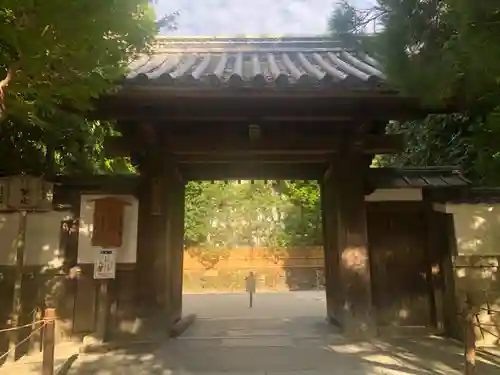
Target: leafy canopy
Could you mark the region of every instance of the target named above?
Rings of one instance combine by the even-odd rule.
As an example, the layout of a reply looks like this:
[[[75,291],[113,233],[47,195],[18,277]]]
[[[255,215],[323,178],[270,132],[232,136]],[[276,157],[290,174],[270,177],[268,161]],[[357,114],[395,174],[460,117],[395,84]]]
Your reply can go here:
[[[500,4],[493,0],[474,1],[470,0],[378,0],[378,4],[371,9],[360,11],[347,5],[332,13],[330,20],[331,31],[338,35],[338,29],[356,39],[366,31],[363,23],[365,19],[376,20],[380,25],[378,33],[367,37],[391,82],[404,93],[419,97],[425,102],[435,104],[451,99],[458,105],[458,113],[450,115],[431,115],[422,120],[390,123],[387,130],[391,133],[405,133],[408,141],[406,150],[402,154],[378,159],[379,164],[424,166],[435,165],[461,165],[472,180],[484,184],[500,184],[500,85],[500,51],[498,47],[500,31]]]
[[[92,99],[114,88],[118,79],[123,75],[128,59],[145,48],[157,32],[155,21],[154,12],[148,0],[89,0],[85,1],[65,0],[0,0],[0,73],[0,86],[4,116],[11,116],[26,121],[44,124],[61,106],[87,110]]]
[[[319,203],[319,187],[316,181],[299,182],[287,181],[253,181],[245,181],[240,184],[234,181],[200,182],[191,181],[187,184],[185,202],[185,245],[194,252],[197,245],[205,249],[213,247],[220,249],[242,246],[265,246],[273,248],[281,246],[300,246],[317,245],[322,243]]]

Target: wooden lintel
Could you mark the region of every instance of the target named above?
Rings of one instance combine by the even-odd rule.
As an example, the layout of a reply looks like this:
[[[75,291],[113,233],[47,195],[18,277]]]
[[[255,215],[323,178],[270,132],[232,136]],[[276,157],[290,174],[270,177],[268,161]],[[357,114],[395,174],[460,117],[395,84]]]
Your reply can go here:
[[[135,120],[140,121],[169,121],[173,118],[188,117],[195,115],[199,117],[270,117],[311,118],[312,114],[316,117],[347,117],[352,119],[363,118],[377,120],[404,119],[427,115],[429,111],[422,108],[421,102],[417,99],[393,95],[370,95],[366,96],[348,95],[335,96],[330,95],[310,94],[273,96],[265,95],[237,95],[233,92],[227,96],[172,97],[168,98],[161,95],[142,96],[136,97],[129,96],[101,98],[95,105],[95,111],[88,116],[101,119],[105,118]]]
[[[179,123],[183,124],[188,123],[247,123],[254,121],[252,119],[256,116],[240,115],[217,115],[207,116],[195,114],[182,114],[178,115],[172,115],[160,122],[168,124],[175,123]],[[303,116],[299,118],[296,116],[278,115],[274,116],[257,116],[257,120],[259,123],[264,122],[272,122],[295,123],[299,121],[303,122],[322,123],[326,123],[349,122],[353,120],[353,116],[337,115],[313,116]],[[149,121],[152,122],[159,122],[157,121]]]
[[[226,137],[205,137],[201,138],[189,137],[177,137],[169,140],[166,145],[166,149],[174,155],[235,155],[239,154],[250,155],[321,155],[335,153],[345,149],[345,145],[353,142],[348,138],[337,136],[326,136],[289,137],[285,136],[279,137],[269,137],[254,141],[243,139],[230,139]],[[402,135],[367,135],[355,141],[358,146],[364,153],[375,154],[397,153],[404,147]]]
[[[220,136],[204,137],[184,136],[169,139],[165,144],[165,151],[175,156],[196,156],[208,158],[215,156],[227,158],[241,156],[286,155],[329,155],[345,149],[346,143],[352,142],[349,138],[345,139],[339,136],[277,137],[270,137],[255,141],[247,139],[237,139]],[[367,135],[356,141],[357,146],[366,154],[390,154],[399,152],[403,150],[404,144],[402,135]],[[122,156],[127,156],[132,153],[144,150],[146,146],[136,140],[121,139],[114,137],[105,140],[106,154],[111,157]]]
[[[207,164],[185,165],[181,166],[180,170],[185,180],[244,180],[248,179],[261,180],[272,180],[276,179],[287,180],[317,180],[321,179],[327,166],[326,164],[309,163],[307,164],[268,164],[264,165],[260,163],[227,163],[225,164]]]
[[[333,157],[329,154],[318,155],[282,154],[259,154],[227,153],[229,154],[197,155],[180,155],[173,160],[181,164],[221,164],[234,162],[249,163],[276,164],[289,164],[326,163]]]

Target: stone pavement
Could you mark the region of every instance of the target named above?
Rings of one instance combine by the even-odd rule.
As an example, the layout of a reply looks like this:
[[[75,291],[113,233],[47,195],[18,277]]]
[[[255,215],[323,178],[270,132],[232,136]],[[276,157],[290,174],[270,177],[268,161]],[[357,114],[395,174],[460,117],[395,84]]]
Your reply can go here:
[[[439,338],[396,338],[389,341],[350,342],[337,333],[329,332],[322,335],[296,330],[299,325],[308,329],[320,328],[322,323],[312,320],[282,319],[273,318],[254,321],[239,319],[220,321],[208,319],[197,321],[187,336],[158,347],[143,347],[111,354],[80,357],[70,371],[68,375],[147,375],[206,375],[225,374],[266,375],[293,374],[320,375],[324,374],[367,375],[424,375],[431,374],[454,375],[462,374],[462,352],[460,347]],[[500,360],[493,358],[480,360],[477,375],[500,374]],[[226,327],[225,333],[221,334],[221,325]]]
[[[294,293],[257,295],[256,308],[250,310],[245,305],[247,298],[243,295],[217,295],[187,296],[185,302],[186,313],[198,313],[199,319],[180,338],[158,345],[146,345],[116,352],[98,355],[81,355],[71,368],[68,375],[211,375],[217,374],[272,375],[298,374],[313,375],[331,374],[360,375],[432,375],[436,374],[457,375],[462,374],[462,349],[452,342],[435,337],[421,337],[417,338],[403,337],[367,342],[351,342],[324,321],[324,300],[319,293]],[[500,374],[500,360],[491,356],[479,361],[477,375]]]
[[[21,358],[16,363],[11,363],[7,362],[0,366],[0,375],[14,374],[17,375],[41,375],[42,354],[41,352],[28,355]],[[65,369],[77,359],[79,351],[80,344],[75,342],[68,342],[57,345],[55,349],[55,374],[63,373]]]

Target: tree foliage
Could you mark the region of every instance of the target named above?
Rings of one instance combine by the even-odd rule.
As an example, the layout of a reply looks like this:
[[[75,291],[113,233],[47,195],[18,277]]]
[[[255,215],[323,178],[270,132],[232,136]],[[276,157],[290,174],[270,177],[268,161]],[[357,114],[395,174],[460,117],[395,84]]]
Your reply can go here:
[[[356,25],[343,30],[346,34],[358,36],[357,40],[370,41],[370,45],[383,65],[391,83],[405,94],[420,97],[423,102],[438,105],[453,102],[458,112],[450,115],[431,115],[422,120],[401,123],[393,122],[388,126],[388,132],[401,132],[407,135],[408,145],[403,154],[379,159],[382,164],[423,166],[434,165],[461,165],[472,180],[485,184],[500,184],[499,144],[500,128],[500,65],[500,52],[497,47],[500,33],[500,5],[494,0],[479,1],[465,0],[431,0],[427,1],[413,0],[378,0],[378,4],[370,10],[359,11],[352,7],[346,12],[333,11],[330,21],[332,32],[348,24],[344,19],[350,17],[359,21]],[[370,36],[362,35],[359,19],[368,11],[381,25],[379,33]]]
[[[4,77],[0,82],[5,110],[5,115],[32,122],[47,123],[45,119],[60,110],[61,106],[84,110],[89,108],[91,99],[111,90],[124,73],[128,58],[143,50],[152,39],[156,32],[154,13],[147,0],[125,0],[118,2],[110,0],[78,1],[48,0],[44,1],[32,0],[3,0],[0,4],[0,67],[4,72]]]
[[[45,173],[88,173],[129,172],[134,170],[126,158],[107,160],[103,153],[104,136],[114,134],[112,123],[91,121],[77,114],[90,108],[93,99],[118,87],[119,79],[124,75],[127,64],[136,53],[146,51],[159,28],[171,29],[176,27],[175,20],[179,13],[168,14],[155,21],[154,12],[149,0],[124,0],[119,2],[108,0],[80,2],[76,1],[0,0],[0,171],[5,174],[27,172],[36,174]]]
[[[432,0],[428,1],[410,0],[397,1],[387,0],[379,0],[379,7],[384,10],[382,20],[384,27],[379,36],[381,50],[387,72],[393,81],[406,91],[432,101],[458,97],[470,107],[474,107],[480,104],[496,106],[499,88],[498,78],[500,74],[500,51],[494,47],[499,40],[500,24],[500,8],[498,2],[491,0],[478,1],[466,0]]]
[[[228,248],[240,246],[266,246],[270,247],[316,245],[321,243],[321,233],[319,217],[319,193],[316,182],[269,181],[271,182],[259,181],[228,182],[218,181],[216,182],[189,182],[186,189],[185,243],[187,247],[220,248]]]

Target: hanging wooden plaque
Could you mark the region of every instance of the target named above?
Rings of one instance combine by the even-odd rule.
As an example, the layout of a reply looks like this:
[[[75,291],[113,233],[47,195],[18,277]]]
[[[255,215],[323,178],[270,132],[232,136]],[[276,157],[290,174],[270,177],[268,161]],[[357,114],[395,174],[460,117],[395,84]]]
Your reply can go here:
[[[6,179],[8,186],[4,191],[4,199],[8,207],[12,209],[23,210],[48,210],[52,209],[53,189],[53,184],[39,177],[24,175],[19,175],[17,176],[11,176]]]
[[[123,232],[125,208],[129,203],[122,199],[114,197],[104,197],[94,201],[93,231],[92,236],[92,246],[97,246],[105,249],[114,248],[121,248],[123,241]]]

